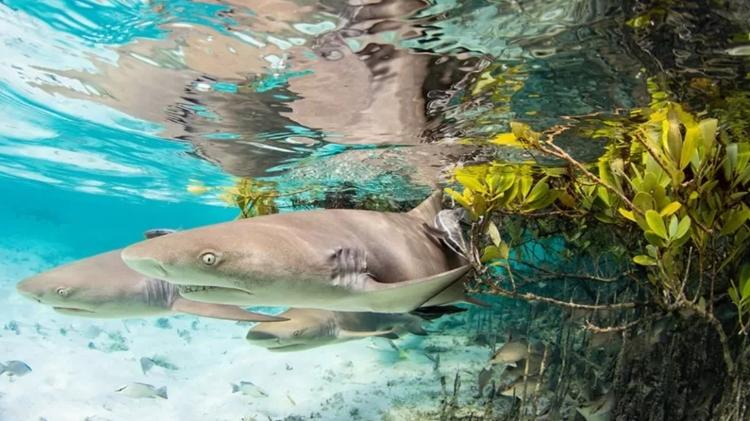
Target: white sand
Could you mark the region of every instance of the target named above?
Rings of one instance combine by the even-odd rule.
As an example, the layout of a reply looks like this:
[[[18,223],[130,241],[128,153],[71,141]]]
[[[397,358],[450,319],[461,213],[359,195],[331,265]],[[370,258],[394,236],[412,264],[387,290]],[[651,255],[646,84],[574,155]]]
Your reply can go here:
[[[131,320],[96,320],[66,316],[17,295],[14,286],[19,279],[49,265],[35,257],[34,251],[0,251],[0,361],[23,360],[34,370],[24,377],[12,379],[5,375],[0,376],[0,420],[19,421],[44,419],[48,421],[119,420],[274,420],[292,416],[308,419],[312,416],[324,420],[382,420],[426,419],[419,411],[437,409],[441,392],[438,374],[420,349],[432,343],[451,349],[442,353],[439,373],[448,376],[450,385],[456,372],[461,369],[465,384],[461,394],[467,398],[476,393],[476,374],[488,355],[487,347],[466,346],[463,338],[434,333],[425,338],[407,336],[395,342],[408,352],[401,360],[384,339],[378,338],[360,340],[293,353],[274,353],[247,344],[243,338],[248,327],[228,322],[184,316],[168,318],[172,328],[157,328],[156,318]],[[169,399],[133,399],[114,391],[130,381],[168,387]],[[139,358],[162,355],[179,368],[175,371],[154,367],[146,376],[141,372]],[[231,382],[252,381],[270,395],[266,399],[231,393]],[[123,336],[127,350],[107,352],[102,350],[116,342],[107,335],[118,333]],[[18,333],[3,328],[13,321],[18,325]],[[177,332],[189,332],[190,343]]]

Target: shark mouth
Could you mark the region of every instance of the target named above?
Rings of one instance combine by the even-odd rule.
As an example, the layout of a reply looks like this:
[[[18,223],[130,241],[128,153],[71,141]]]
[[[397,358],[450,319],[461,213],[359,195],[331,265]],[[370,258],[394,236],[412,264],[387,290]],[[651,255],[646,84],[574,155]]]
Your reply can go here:
[[[252,305],[254,300],[253,294],[245,290],[233,288],[206,286],[181,286],[179,288],[179,294],[184,298],[191,300],[212,303],[238,305]]]
[[[88,310],[78,308],[53,306],[53,310],[63,313],[88,313],[92,314],[96,312]]]

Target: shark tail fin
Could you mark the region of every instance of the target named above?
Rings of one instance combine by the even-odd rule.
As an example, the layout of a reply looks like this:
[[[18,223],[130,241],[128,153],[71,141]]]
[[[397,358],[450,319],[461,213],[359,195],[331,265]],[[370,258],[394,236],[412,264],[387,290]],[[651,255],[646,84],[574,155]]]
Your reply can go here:
[[[7,368],[6,367],[4,364],[0,363],[0,375],[4,374]]]
[[[442,191],[436,190],[425,200],[406,214],[427,223],[431,223],[441,209],[442,207]]]
[[[236,393],[240,391],[239,385],[235,384],[231,384],[232,392],[232,393]]]
[[[165,386],[158,388],[155,393],[155,395],[164,399],[168,399],[167,391],[167,387]]]
[[[281,317],[273,316],[247,311],[237,306],[221,304],[200,302],[191,300],[182,297],[178,297],[173,303],[171,307],[173,311],[200,316],[220,319],[253,322],[268,322],[285,321],[289,319]]]

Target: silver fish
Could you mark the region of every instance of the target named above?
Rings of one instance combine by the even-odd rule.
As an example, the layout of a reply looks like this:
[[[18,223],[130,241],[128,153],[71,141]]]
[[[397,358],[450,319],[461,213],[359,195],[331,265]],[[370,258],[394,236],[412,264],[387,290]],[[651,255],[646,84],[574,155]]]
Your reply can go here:
[[[168,399],[167,390],[166,386],[157,388],[149,384],[134,382],[121,387],[115,391],[119,393],[134,398],[157,398]]]
[[[32,371],[31,367],[22,361],[14,360],[7,361],[3,364],[0,364],[0,375],[5,374],[12,377],[12,376],[21,377],[27,374]]]
[[[232,389],[232,393],[239,393],[250,396],[258,398],[264,397],[268,397],[268,394],[263,390],[253,383],[248,381],[240,381],[239,384],[231,384]]]

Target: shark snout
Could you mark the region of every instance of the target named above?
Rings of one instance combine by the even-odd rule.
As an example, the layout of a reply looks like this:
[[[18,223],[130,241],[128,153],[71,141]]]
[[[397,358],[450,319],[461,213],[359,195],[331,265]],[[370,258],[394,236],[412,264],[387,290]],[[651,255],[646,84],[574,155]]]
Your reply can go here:
[[[20,282],[16,285],[16,289],[19,294],[25,297],[36,301],[41,303],[40,297],[43,293],[39,289],[34,287],[34,278],[30,278]]]
[[[139,251],[138,244],[124,249],[121,254],[121,258],[126,265],[132,269],[144,275],[160,279],[166,277],[167,273],[160,261],[151,257],[142,255],[144,254]]]

